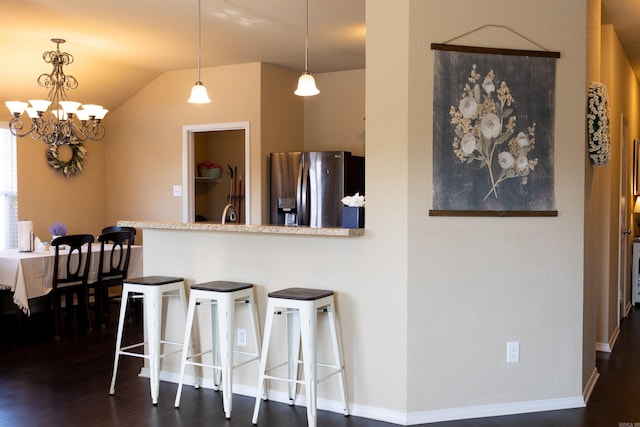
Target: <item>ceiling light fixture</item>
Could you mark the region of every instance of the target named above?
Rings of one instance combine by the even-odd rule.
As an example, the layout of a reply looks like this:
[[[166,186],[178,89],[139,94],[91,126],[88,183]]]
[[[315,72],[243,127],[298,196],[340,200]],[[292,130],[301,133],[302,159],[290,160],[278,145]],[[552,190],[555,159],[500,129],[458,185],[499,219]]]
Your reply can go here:
[[[5,104],[13,116],[8,126],[14,136],[23,137],[30,134],[34,140],[40,139],[48,145],[60,145],[72,142],[82,142],[88,139],[99,140],[105,136],[105,130],[101,122],[108,111],[99,105],[89,104],[83,104],[67,100],[66,90],[72,90],[77,88],[79,82],[71,75],[64,75],[63,66],[73,63],[74,59],[72,55],[66,52],[61,52],[59,46],[66,41],[57,37],[50,40],[56,44],[56,50],[44,52],[43,57],[45,62],[54,65],[50,74],[45,73],[40,75],[37,80],[39,86],[49,90],[49,100],[29,100],[29,102],[13,101],[6,101]],[[31,121],[31,125],[29,129],[23,132],[24,126],[21,117],[25,109]]]
[[[300,77],[298,81],[298,86],[294,93],[299,96],[313,96],[319,94],[320,91],[317,89],[314,77],[308,70],[308,55],[309,21],[309,0],[306,0],[306,28],[305,51],[305,71]]]
[[[200,79],[201,65],[201,2],[202,1],[198,0],[198,77],[196,82],[191,91],[191,95],[187,102],[197,104],[210,103],[211,101],[207,93],[206,87],[203,84]]]

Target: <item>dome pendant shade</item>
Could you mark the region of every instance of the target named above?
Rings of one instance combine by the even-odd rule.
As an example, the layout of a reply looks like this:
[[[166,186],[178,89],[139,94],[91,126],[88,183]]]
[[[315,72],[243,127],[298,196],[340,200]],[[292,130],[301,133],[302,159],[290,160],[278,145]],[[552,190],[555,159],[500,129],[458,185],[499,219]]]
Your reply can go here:
[[[193,87],[191,91],[191,95],[187,102],[197,104],[211,103],[211,100],[208,95],[206,87],[202,83],[201,81],[197,81]]]
[[[198,40],[197,47],[198,59],[197,68],[198,76],[197,80],[195,84],[192,88],[190,98],[188,99],[188,103],[197,104],[201,104],[210,103],[211,101],[208,95],[206,88],[203,84],[200,78],[201,70],[201,0],[198,0],[198,11],[197,34]]]
[[[315,79],[309,71],[308,63],[309,39],[309,0],[306,0],[306,23],[305,46],[305,72],[299,77],[297,89],[293,92],[296,96],[313,96],[319,94],[319,91],[316,86]]]
[[[296,90],[295,90],[294,94],[300,96],[313,96],[319,94],[319,91],[316,86],[315,80],[311,73],[306,70],[300,77],[298,81],[298,85]]]

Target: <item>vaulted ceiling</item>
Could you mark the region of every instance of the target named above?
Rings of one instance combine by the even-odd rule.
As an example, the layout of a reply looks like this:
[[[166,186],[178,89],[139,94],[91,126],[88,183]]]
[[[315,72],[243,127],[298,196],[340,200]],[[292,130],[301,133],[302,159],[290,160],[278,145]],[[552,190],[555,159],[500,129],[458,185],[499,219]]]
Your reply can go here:
[[[46,98],[47,92],[36,85],[36,79],[41,73],[50,72],[51,66],[42,60],[42,52],[55,49],[52,38],[67,39],[60,49],[75,56],[75,62],[65,68],[65,73],[75,75],[80,85],[73,93],[74,100],[101,104],[112,110],[161,73],[174,70],[195,69],[197,65],[197,34],[198,0],[118,0],[98,1],[76,0],[3,0],[0,15],[0,53],[3,59],[0,71],[0,96],[1,100],[12,99]],[[254,62],[266,62],[297,71],[304,70],[306,0],[202,0],[202,67]],[[309,0],[309,70],[315,73],[365,68],[365,0]]]
[[[0,70],[0,100],[46,98],[46,91],[36,85],[36,77],[52,68],[42,60],[42,52],[56,49],[50,38],[62,38],[68,40],[60,49],[72,54],[76,61],[64,70],[78,79],[80,84],[72,96],[77,101],[100,103],[111,109],[115,108],[160,74],[167,71],[196,68],[197,62],[197,22],[198,0],[118,0],[98,1],[76,0],[3,0],[0,15],[0,53],[4,63]],[[261,61],[298,71],[304,70],[306,0],[202,0],[202,67]],[[309,0],[309,69],[314,73],[365,68],[365,0]],[[603,23],[613,23],[636,74],[640,76],[640,0],[603,0]]]

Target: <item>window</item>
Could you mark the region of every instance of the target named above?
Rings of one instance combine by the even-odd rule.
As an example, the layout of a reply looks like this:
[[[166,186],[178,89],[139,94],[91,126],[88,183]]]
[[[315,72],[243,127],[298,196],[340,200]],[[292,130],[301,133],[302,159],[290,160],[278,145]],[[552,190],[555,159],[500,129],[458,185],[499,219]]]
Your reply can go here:
[[[15,248],[17,247],[17,181],[16,139],[11,133],[8,128],[8,124],[4,122],[0,122],[0,249]]]

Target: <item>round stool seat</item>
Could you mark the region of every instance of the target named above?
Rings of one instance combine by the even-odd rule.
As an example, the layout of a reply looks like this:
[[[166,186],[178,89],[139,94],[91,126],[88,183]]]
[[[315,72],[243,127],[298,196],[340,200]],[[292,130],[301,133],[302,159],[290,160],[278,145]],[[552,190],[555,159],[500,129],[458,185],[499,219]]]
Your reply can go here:
[[[238,282],[224,281],[212,281],[210,282],[200,283],[191,285],[190,289],[197,290],[216,292],[234,292],[254,287],[253,284],[249,283]]]
[[[330,290],[313,289],[303,288],[289,288],[269,293],[267,297],[274,298],[287,299],[303,301],[311,301],[323,298],[330,296],[334,294],[334,292]]]

